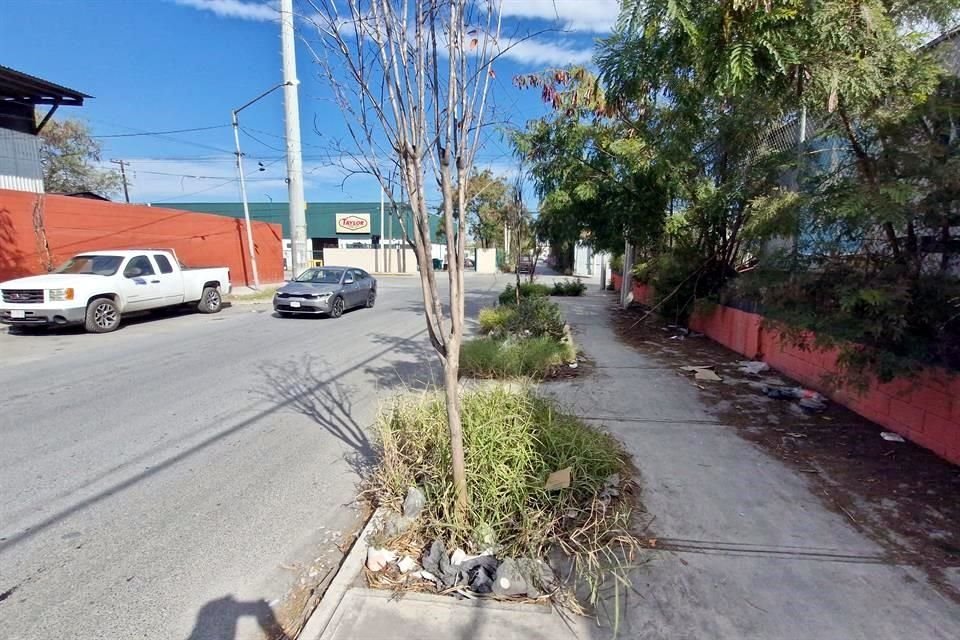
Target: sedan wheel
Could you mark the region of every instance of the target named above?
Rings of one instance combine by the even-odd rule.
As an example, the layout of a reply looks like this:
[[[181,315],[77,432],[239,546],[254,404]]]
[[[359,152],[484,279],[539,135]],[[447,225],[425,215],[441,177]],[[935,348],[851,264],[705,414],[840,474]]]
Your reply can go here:
[[[373,308],[375,304],[376,298],[376,292],[372,290],[368,293],[366,304],[366,308]]]
[[[344,309],[344,303],[342,297],[338,297],[333,301],[331,309],[330,316],[334,318],[338,318],[343,315]]]

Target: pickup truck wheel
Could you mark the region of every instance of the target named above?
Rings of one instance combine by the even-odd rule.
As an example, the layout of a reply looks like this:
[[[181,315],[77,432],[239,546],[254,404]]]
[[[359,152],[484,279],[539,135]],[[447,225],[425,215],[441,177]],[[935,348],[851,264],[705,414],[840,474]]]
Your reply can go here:
[[[86,311],[85,322],[85,328],[87,332],[96,333],[105,333],[113,331],[119,326],[121,318],[121,314],[116,304],[112,299],[106,298],[97,298],[89,303]]]
[[[337,297],[332,303],[330,314],[331,318],[337,318],[341,317],[344,311],[344,302],[342,297]]]
[[[198,310],[202,313],[210,314],[219,312],[222,307],[222,298],[218,287],[204,287],[201,298],[197,305]]]

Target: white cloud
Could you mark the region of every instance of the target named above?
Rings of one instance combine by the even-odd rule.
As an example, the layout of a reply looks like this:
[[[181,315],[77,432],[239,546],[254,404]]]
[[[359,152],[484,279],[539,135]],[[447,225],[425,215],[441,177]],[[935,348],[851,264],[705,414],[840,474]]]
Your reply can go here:
[[[256,21],[278,21],[278,10],[275,2],[260,2],[249,0],[173,0],[176,4],[214,13],[218,16],[228,18],[235,18]]]
[[[510,59],[518,63],[534,66],[560,66],[586,64],[592,59],[593,48],[577,48],[561,41],[557,42],[549,42],[533,39],[511,41],[504,48],[502,57]]]
[[[538,19],[561,23],[566,30],[602,33],[611,31],[617,19],[620,9],[620,0],[503,0],[502,11],[504,17]]]

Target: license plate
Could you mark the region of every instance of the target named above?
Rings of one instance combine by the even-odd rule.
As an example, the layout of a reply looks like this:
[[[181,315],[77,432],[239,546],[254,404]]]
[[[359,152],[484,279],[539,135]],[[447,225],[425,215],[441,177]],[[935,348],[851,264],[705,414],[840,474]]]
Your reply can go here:
[[[25,311],[21,310],[11,310],[10,314],[11,318],[18,319],[23,319],[27,316],[25,316]]]
[[[293,308],[300,308],[301,306],[301,302],[297,301],[291,301],[290,303],[290,307]]]

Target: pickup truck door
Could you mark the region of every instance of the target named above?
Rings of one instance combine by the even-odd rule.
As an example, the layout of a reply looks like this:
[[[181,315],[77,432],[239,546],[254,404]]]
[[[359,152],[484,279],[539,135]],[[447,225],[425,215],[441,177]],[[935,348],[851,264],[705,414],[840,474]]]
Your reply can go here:
[[[151,278],[153,284],[158,284],[161,301],[161,305],[172,305],[184,303],[184,283],[182,274],[177,266],[175,267],[169,257],[164,254],[158,253],[152,255],[156,270],[156,275]]]
[[[161,281],[157,276],[156,268],[147,255],[139,255],[131,258],[124,267],[119,285],[120,292],[127,303],[122,311],[132,311],[143,310],[163,306]]]

